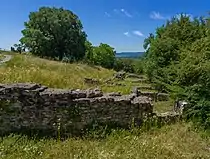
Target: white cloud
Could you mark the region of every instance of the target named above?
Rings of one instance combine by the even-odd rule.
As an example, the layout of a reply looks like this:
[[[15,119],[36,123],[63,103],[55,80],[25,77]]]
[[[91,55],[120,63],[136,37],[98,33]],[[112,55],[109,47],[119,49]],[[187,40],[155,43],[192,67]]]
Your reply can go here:
[[[105,12],[105,16],[110,17],[112,16],[107,12]]]
[[[144,37],[144,34],[140,31],[136,31],[138,30],[134,31],[133,30],[133,34],[138,35],[136,36]]]
[[[132,18],[133,16],[124,9],[119,10],[127,16],[127,17]]]
[[[152,19],[159,20],[164,20],[168,18],[169,17],[165,17],[158,12],[153,11],[150,15],[151,20]]]
[[[124,32],[126,33],[122,33],[126,36],[129,37],[130,35],[130,33],[128,32]]]
[[[129,12],[124,9],[114,9],[113,11],[117,14],[122,14],[126,16],[127,17],[132,18],[133,16],[133,15],[129,13]]]

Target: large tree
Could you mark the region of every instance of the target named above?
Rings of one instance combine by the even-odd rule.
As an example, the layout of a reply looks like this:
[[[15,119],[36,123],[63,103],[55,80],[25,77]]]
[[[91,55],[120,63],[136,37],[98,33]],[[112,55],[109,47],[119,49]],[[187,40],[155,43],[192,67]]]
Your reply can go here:
[[[147,67],[146,71],[151,79],[157,78],[155,77],[158,76],[162,77],[165,70],[165,69],[173,64],[179,63],[182,59],[181,58],[182,50],[189,47],[191,43],[202,38],[207,36],[206,22],[204,18],[196,18],[192,20],[188,15],[182,14],[180,16],[176,16],[166,22],[166,24],[161,27],[157,28],[156,33],[157,34],[150,34],[150,36],[149,37],[145,39],[144,47],[146,50]]]
[[[82,59],[85,55],[85,47],[86,35],[83,29],[82,24],[77,15],[76,15],[71,11],[60,8],[41,7],[38,12],[31,12],[29,16],[29,21],[25,23],[25,28],[22,32],[23,36],[20,41],[30,51],[34,54],[40,56],[45,56],[54,58],[59,57],[59,60],[62,60],[64,56],[66,56],[74,60],[78,60]]]

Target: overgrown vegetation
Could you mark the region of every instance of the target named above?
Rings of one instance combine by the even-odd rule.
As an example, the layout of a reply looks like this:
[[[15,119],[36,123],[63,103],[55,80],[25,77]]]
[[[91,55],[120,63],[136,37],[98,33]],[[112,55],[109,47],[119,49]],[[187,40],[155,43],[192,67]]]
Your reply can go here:
[[[204,139],[197,133],[190,129],[190,126],[185,124],[175,124],[177,125],[166,126],[158,130],[152,130],[148,132],[134,131],[136,132],[121,130],[115,130],[108,136],[104,139],[100,140],[85,138],[81,139],[77,138],[70,138],[64,141],[57,142],[57,140],[49,139],[30,139],[24,136],[11,136],[3,138],[3,140],[0,144],[0,155],[2,159],[8,159],[12,158],[23,159],[55,159],[59,158],[66,159],[73,158],[78,159],[80,158],[95,159],[99,158],[104,159],[126,159],[124,158],[133,159],[148,159],[161,158],[180,159],[185,159],[200,158],[207,159],[210,157],[209,150],[209,139]]]
[[[129,59],[123,58],[121,59],[116,59],[114,65],[114,70],[118,71],[122,71],[122,70],[130,73],[143,74],[144,70],[143,64],[144,66],[144,61],[141,59]]]
[[[28,82],[33,82],[42,84],[52,88],[86,89],[99,87],[105,92],[120,92],[123,94],[129,94],[134,86],[149,86],[151,85],[143,82],[137,82],[133,83],[132,80],[138,80],[134,78],[129,79],[129,78],[119,82],[116,78],[112,80],[113,76],[116,72],[113,70],[107,69],[97,66],[92,66],[82,63],[63,63],[55,61],[48,60],[46,59],[42,59],[32,55],[25,55],[13,54],[13,59],[5,64],[4,67],[0,67],[0,83]],[[84,78],[89,78],[94,79],[100,82],[96,84],[85,83]],[[111,78],[111,84],[105,82]]]
[[[209,18],[202,17],[191,20],[189,16],[182,14],[181,16],[172,18],[172,19],[166,22],[166,24],[158,28],[155,35],[151,34],[145,41],[144,47],[147,49],[145,61],[146,65],[146,72],[151,81],[155,82],[156,84],[172,93],[174,96],[174,98],[180,98],[189,101],[189,106],[185,114],[188,119],[192,119],[196,123],[202,126],[206,129],[210,129],[210,117],[209,119],[210,111],[210,107],[209,103],[210,95],[210,82],[209,84],[210,76],[210,55],[210,39]]]

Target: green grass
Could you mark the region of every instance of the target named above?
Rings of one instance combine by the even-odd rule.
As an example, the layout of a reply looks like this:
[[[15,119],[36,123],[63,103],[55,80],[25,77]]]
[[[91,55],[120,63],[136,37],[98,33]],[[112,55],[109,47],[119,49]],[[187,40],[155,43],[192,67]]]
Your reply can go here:
[[[110,135],[105,138],[100,140],[75,138],[70,138],[64,141],[58,141],[51,139],[34,140],[23,137],[16,142],[19,136],[10,136],[3,139],[3,142],[0,143],[0,157],[3,159],[71,159],[157,159],[194,159],[198,159],[199,158],[206,159],[210,158],[210,154],[209,145],[210,143],[208,139],[201,138],[199,134],[190,129],[190,127],[188,124],[184,124],[178,123],[179,124],[168,126],[162,127],[162,128],[147,132],[143,132],[139,134],[123,130],[114,132]]]
[[[171,111],[173,110],[174,101],[170,99],[169,101],[163,101],[153,102],[154,106],[154,111],[156,111],[160,113]]]
[[[123,94],[129,94],[134,86],[146,85],[150,85],[143,83],[133,83],[128,79],[124,81],[118,83],[126,84],[126,86],[112,86],[104,84],[103,85],[103,81],[104,81],[112,77],[115,72],[112,70],[105,69],[100,67],[92,67],[85,64],[70,64],[53,61],[48,60],[28,55],[12,54],[14,55],[11,61],[8,62],[5,66],[0,68],[0,83],[26,82],[33,82],[42,84],[52,88],[56,88],[83,89],[99,87],[105,92],[120,92]],[[84,83],[84,78],[92,78],[100,80],[102,84],[98,85],[91,85]]]

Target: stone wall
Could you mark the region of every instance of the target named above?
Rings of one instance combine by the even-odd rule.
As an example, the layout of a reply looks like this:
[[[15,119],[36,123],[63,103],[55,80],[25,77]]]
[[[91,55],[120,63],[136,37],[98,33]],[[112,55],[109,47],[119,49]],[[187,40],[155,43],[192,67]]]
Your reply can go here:
[[[144,115],[147,115],[153,112],[153,107],[148,97],[142,96],[137,97],[135,94],[121,96],[113,93],[108,94],[104,94],[99,90],[74,90],[52,89],[36,84],[27,83],[23,84],[19,83],[20,84],[8,84],[0,85],[0,133],[2,134],[20,131],[37,131],[54,135],[57,133],[58,129],[64,134],[77,133],[82,131],[95,122],[105,124],[110,124],[108,123],[116,124],[120,126],[129,126],[133,121],[139,125]]]

